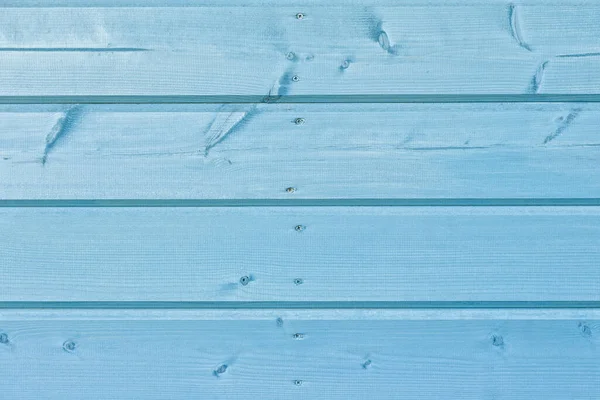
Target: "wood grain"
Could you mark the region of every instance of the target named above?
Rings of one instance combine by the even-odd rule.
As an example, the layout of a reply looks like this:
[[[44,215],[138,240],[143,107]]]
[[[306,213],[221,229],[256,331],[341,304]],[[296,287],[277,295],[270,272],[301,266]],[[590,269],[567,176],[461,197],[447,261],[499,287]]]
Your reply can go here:
[[[600,168],[600,2],[595,0],[408,0],[189,0],[0,0],[0,397],[10,399],[421,399],[600,399]]]
[[[31,315],[26,320],[3,315],[0,331],[6,335],[7,343],[0,344],[0,366],[3,372],[0,388],[5,396],[23,399],[63,399],[67,396],[82,399],[178,398],[247,399],[366,398],[376,393],[379,399],[505,398],[528,399],[541,395],[546,399],[591,398],[600,396],[598,358],[600,354],[598,343],[599,320],[586,318],[568,319],[453,319],[454,311],[445,313],[450,317],[402,319],[400,315],[386,319],[372,317],[340,319],[331,313],[296,316],[265,311],[257,318],[250,312],[232,319],[216,315],[207,319],[199,317],[182,320],[168,314],[160,318],[131,314],[131,320],[112,319],[108,314],[105,320],[80,318],[63,319],[59,314],[50,318]],[[298,333],[304,334],[302,340],[293,338]]]
[[[314,2],[289,2],[273,6],[272,2],[212,2],[212,6],[191,2],[177,2],[180,6],[161,7],[164,3],[129,2],[130,7],[122,7],[115,1],[95,2],[84,8],[79,1],[62,2],[62,6],[36,7],[4,7],[0,16],[0,96],[95,95],[253,95],[257,96],[391,94],[449,94],[600,93],[600,28],[597,22],[600,16],[600,5],[596,2],[473,2],[465,4],[448,1],[427,2],[415,1],[398,6],[392,1],[348,2],[325,6]]]
[[[0,208],[0,272],[3,279],[0,301],[199,301],[203,302],[276,301],[306,302],[309,308],[311,301],[433,301],[534,301],[599,301],[600,210],[596,207],[305,207],[167,208]]]
[[[320,199],[363,198],[600,198],[600,171],[597,166],[600,155],[600,105],[592,103],[555,103],[515,104],[494,103],[490,104],[351,104],[109,105],[0,105],[0,199]],[[292,193],[285,191],[289,186],[297,189]]]

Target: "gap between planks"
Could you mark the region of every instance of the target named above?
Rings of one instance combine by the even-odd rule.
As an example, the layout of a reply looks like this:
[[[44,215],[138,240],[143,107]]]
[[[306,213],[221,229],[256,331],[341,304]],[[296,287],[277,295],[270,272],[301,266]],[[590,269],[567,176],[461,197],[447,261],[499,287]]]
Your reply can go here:
[[[259,104],[283,103],[287,104],[334,103],[507,103],[525,103],[586,102],[591,103],[600,102],[600,94],[501,94],[479,95],[430,94],[420,95],[370,95],[358,94],[356,95],[287,95],[283,96],[233,95],[135,95],[128,96],[110,95],[61,96],[0,96],[0,104]]]
[[[64,302],[56,301],[2,301],[0,305],[0,310],[16,310],[20,309],[37,310],[120,310],[124,309],[135,310],[268,310],[390,310],[484,310],[517,309],[537,310],[554,309],[568,310],[573,309],[590,309],[600,311],[600,301],[68,301]]]
[[[567,207],[600,206],[600,198],[438,198],[426,198],[404,199],[395,198],[379,199],[355,198],[341,198],[339,199],[58,199],[54,200],[40,199],[0,199],[0,208],[51,208],[126,207],[130,208],[143,207],[169,207],[173,208],[192,207],[424,207],[533,207],[562,206]]]
[[[236,7],[245,6],[249,7],[262,6],[300,7],[311,6],[323,6],[323,2],[319,0],[171,0],[167,2],[163,0],[0,0],[0,7],[21,8],[57,8],[66,7],[89,8],[101,7],[122,8],[129,7],[152,8],[156,7],[169,8],[188,7],[192,8],[215,7]],[[349,6],[353,5],[368,6],[389,6],[390,0],[331,0],[326,3],[328,7],[335,6]],[[541,5],[571,5],[578,6],[586,3],[581,0],[521,0],[517,3],[522,6]],[[407,6],[429,6],[433,5],[440,6],[455,5],[456,2],[449,0],[412,0],[402,5]],[[458,4],[463,5],[477,5],[504,4],[504,0],[469,0]]]

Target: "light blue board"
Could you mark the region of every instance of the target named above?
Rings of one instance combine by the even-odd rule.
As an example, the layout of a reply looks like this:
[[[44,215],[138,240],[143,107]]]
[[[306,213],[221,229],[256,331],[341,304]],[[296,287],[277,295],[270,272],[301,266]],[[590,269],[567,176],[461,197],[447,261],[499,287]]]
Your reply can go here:
[[[254,313],[201,312],[128,313],[127,319],[110,312],[78,313],[64,312],[62,316],[46,312],[12,312],[2,317],[0,328],[9,342],[0,345],[0,367],[3,371],[0,389],[6,398],[83,399],[195,399],[199,398],[224,399],[320,399],[377,398],[401,399],[486,398],[523,400],[541,396],[546,399],[588,399],[600,396],[598,378],[600,374],[598,336],[600,324],[597,311],[564,313],[560,311],[549,317],[542,312],[513,313],[509,318],[493,312],[471,314],[454,311],[431,313],[392,312],[369,316],[367,312],[281,312],[265,311]]]
[[[600,1],[411,0],[400,3],[389,0],[171,0],[0,0],[0,397],[14,399],[466,399],[596,399],[600,397],[600,246]]]
[[[463,301],[600,302],[600,207],[245,207],[163,208],[0,208],[0,273],[5,283],[0,296],[0,301],[162,301],[233,302],[237,301],[302,302],[308,307],[322,301],[379,302],[452,302]]]
[[[600,52],[599,35],[600,4],[596,1],[576,2],[535,1],[521,2],[475,2],[437,1],[435,5],[420,0],[402,4],[392,1],[357,1],[329,3],[303,1],[279,3],[256,1],[211,2],[179,1],[168,7],[157,1],[145,5],[140,1],[98,1],[88,4],[77,1],[60,1],[59,7],[48,2],[29,2],[30,7],[4,7],[0,16],[0,96],[30,96],[34,98],[59,95],[135,95],[264,96],[399,94],[600,94]]]
[[[385,104],[366,104],[90,105],[0,105],[0,199],[329,199],[352,198],[600,198],[600,105],[595,103]]]

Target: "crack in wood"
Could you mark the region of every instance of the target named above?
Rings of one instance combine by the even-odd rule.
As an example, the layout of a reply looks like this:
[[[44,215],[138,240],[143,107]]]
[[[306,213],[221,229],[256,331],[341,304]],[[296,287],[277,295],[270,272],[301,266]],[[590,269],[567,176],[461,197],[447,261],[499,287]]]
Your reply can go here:
[[[521,31],[520,20],[517,11],[517,7],[513,4],[509,4],[509,20],[510,30],[511,36],[515,39],[519,46],[531,52],[532,50],[530,46],[526,43],[524,39]]]
[[[73,128],[79,119],[82,113],[82,107],[79,105],[75,105],[68,109],[57,121],[46,137],[46,143],[41,161],[42,165],[45,165],[47,161],[49,153],[53,150],[57,143],[63,139]]]

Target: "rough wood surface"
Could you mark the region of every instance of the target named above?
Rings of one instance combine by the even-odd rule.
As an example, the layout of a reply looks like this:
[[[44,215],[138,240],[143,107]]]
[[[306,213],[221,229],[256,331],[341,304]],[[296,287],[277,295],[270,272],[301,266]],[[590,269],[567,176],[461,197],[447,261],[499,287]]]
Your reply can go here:
[[[331,312],[294,315],[263,312],[257,317],[251,312],[232,318],[220,313],[207,319],[200,316],[183,319],[167,314],[161,318],[130,314],[130,321],[96,313],[95,318],[77,317],[45,317],[39,312],[28,315],[27,319],[1,314],[0,333],[4,334],[4,343],[0,343],[1,392],[8,398],[31,399],[132,399],[195,399],[199,397],[217,399],[318,399],[370,398],[375,393],[379,399],[434,399],[451,398],[474,399],[488,398],[525,400],[540,396],[546,399],[586,399],[600,396],[599,342],[600,322],[585,315],[576,319],[455,319],[449,310],[448,316],[404,318],[401,314],[385,318],[345,315],[343,319]]]
[[[93,95],[171,95],[175,94],[285,96],[290,95],[450,93],[510,94],[525,93],[600,93],[600,87],[600,24],[600,5],[596,2],[489,2],[459,3],[448,1],[429,3],[418,1],[399,6],[392,1],[362,2],[355,1],[332,5],[310,2],[289,2],[275,6],[266,2],[217,2],[203,6],[198,2],[176,2],[181,6],[159,7],[156,3],[129,2],[131,7],[119,6],[117,1],[96,2],[81,8],[81,2],[63,2],[63,7],[4,7],[0,16],[0,96]]]
[[[600,105],[592,103],[493,104],[413,104],[147,105],[0,105],[0,199],[172,199],[431,198],[600,198],[600,134]],[[290,187],[296,189],[292,194],[285,190]]]
[[[600,398],[600,77],[600,0],[407,0],[153,0],[0,0],[0,399],[260,399],[579,400]]]
[[[0,273],[3,278],[1,301],[307,301],[351,301],[600,301],[600,247],[600,210],[596,207],[303,207],[168,208],[0,208]]]

